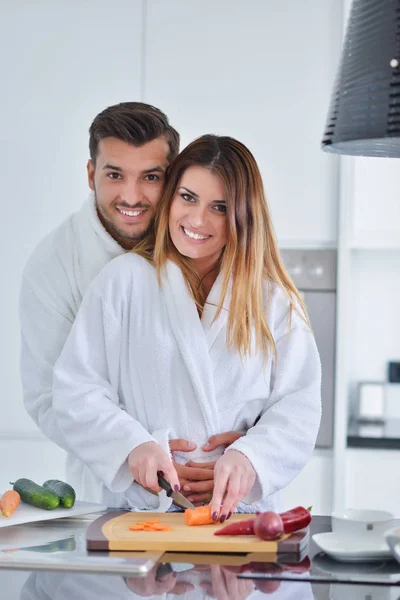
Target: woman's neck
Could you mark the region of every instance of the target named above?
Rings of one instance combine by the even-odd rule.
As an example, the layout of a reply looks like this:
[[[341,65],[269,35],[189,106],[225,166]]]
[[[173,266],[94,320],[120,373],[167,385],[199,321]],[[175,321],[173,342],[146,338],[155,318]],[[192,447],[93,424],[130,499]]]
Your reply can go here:
[[[218,276],[220,268],[219,260],[204,260],[206,259],[199,260],[193,259],[192,264],[197,272],[201,282],[204,292],[204,301],[207,298]]]

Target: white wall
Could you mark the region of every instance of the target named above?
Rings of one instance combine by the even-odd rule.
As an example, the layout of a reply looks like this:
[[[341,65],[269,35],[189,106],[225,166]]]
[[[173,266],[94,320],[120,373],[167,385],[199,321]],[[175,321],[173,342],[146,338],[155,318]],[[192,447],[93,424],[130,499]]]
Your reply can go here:
[[[259,161],[279,240],[281,246],[336,245],[336,234],[338,181],[337,172],[338,158],[320,151],[321,134],[324,127],[332,85],[338,61],[341,41],[341,2],[337,0],[314,0],[277,2],[273,0],[204,0],[200,2],[148,0],[146,20],[144,98],[163,107],[182,132],[184,144],[205,132],[232,135],[246,143]]]
[[[145,100],[165,110],[182,134],[183,145],[201,133],[214,132],[236,136],[249,145],[260,163],[281,246],[335,246],[338,174],[336,158],[320,152],[320,141],[340,49],[341,0],[311,0],[280,3],[273,0],[204,0],[200,3],[175,0],[116,0],[111,4],[103,0],[14,1],[3,5],[0,23],[0,53],[2,60],[0,108],[3,119],[0,151],[3,168],[3,231],[0,258],[4,280],[1,300],[0,375],[2,381],[0,443],[2,457],[13,451],[13,459],[0,465],[0,492],[15,475],[41,479],[50,476],[62,477],[63,453],[42,439],[23,409],[18,368],[19,339],[17,300],[22,269],[33,246],[72,211],[80,207],[87,193],[85,167],[88,156],[88,128],[95,115],[108,105],[125,100]],[[316,484],[315,472],[303,475],[301,486]],[[321,498],[321,511],[328,509]]]
[[[0,23],[0,54],[2,58],[0,109],[2,117],[0,154],[3,175],[2,186],[3,231],[0,240],[0,260],[3,282],[1,299],[0,378],[2,383],[0,435],[0,454],[5,457],[11,450],[9,438],[20,440],[12,446],[14,454],[7,465],[3,460],[0,469],[0,491],[15,474],[20,464],[19,476],[35,472],[39,478],[43,476],[48,461],[53,460],[53,476],[61,477],[64,462],[63,453],[52,445],[41,442],[43,452],[40,460],[37,442],[32,441],[37,429],[26,414],[22,404],[18,365],[19,347],[19,332],[17,312],[18,293],[22,270],[29,254],[38,241],[73,211],[79,208],[87,195],[85,167],[88,157],[88,128],[95,115],[108,105],[121,101],[140,98],[142,27],[142,0],[114,0],[111,6],[106,0],[36,1],[15,0],[3,5]],[[36,467],[43,464],[42,472]]]

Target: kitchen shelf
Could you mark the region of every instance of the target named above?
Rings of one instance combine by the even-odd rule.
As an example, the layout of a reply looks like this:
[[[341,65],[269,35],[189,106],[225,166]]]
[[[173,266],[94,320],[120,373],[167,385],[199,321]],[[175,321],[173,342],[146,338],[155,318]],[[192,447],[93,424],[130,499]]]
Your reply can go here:
[[[386,240],[382,239],[370,240],[355,240],[350,242],[349,246],[351,250],[362,251],[378,251],[383,250],[396,251],[400,250],[400,233],[399,235],[399,239],[395,240],[391,239],[390,238]]]
[[[347,447],[352,448],[396,449],[400,450],[400,419],[389,419],[381,423],[375,423],[359,422],[352,420],[349,425],[347,437]]]

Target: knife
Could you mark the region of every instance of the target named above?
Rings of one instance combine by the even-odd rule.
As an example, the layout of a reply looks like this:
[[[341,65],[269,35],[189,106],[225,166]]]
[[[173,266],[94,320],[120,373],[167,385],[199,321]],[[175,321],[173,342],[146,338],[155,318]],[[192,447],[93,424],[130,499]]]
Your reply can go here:
[[[157,472],[158,479],[158,483],[160,487],[166,491],[168,497],[171,497],[173,503],[181,508],[186,509],[188,508],[193,509],[195,508],[193,504],[186,498],[180,493],[173,490],[169,482],[162,476],[161,472]]]

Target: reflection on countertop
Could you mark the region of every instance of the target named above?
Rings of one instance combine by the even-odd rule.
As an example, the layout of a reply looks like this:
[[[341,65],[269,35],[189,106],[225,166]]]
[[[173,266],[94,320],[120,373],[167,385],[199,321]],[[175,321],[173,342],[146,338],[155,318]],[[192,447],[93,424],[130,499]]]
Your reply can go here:
[[[210,597],[220,600],[231,598],[238,600],[260,600],[264,595],[277,600],[312,600],[314,597],[311,584],[307,582],[263,581],[241,580],[226,568],[216,565],[202,567],[190,565],[190,569],[180,573],[171,573],[157,579],[157,570],[150,572],[146,578],[129,578],[105,575],[104,576],[72,573],[33,572],[29,575],[21,592],[20,600],[69,600],[77,598],[81,600],[138,600],[142,598],[160,597],[173,598],[183,597],[187,600],[204,600]]]
[[[347,438],[347,443],[348,447],[372,448],[393,449],[400,449],[400,419],[395,418],[375,422],[371,421],[352,420],[349,424]]]

